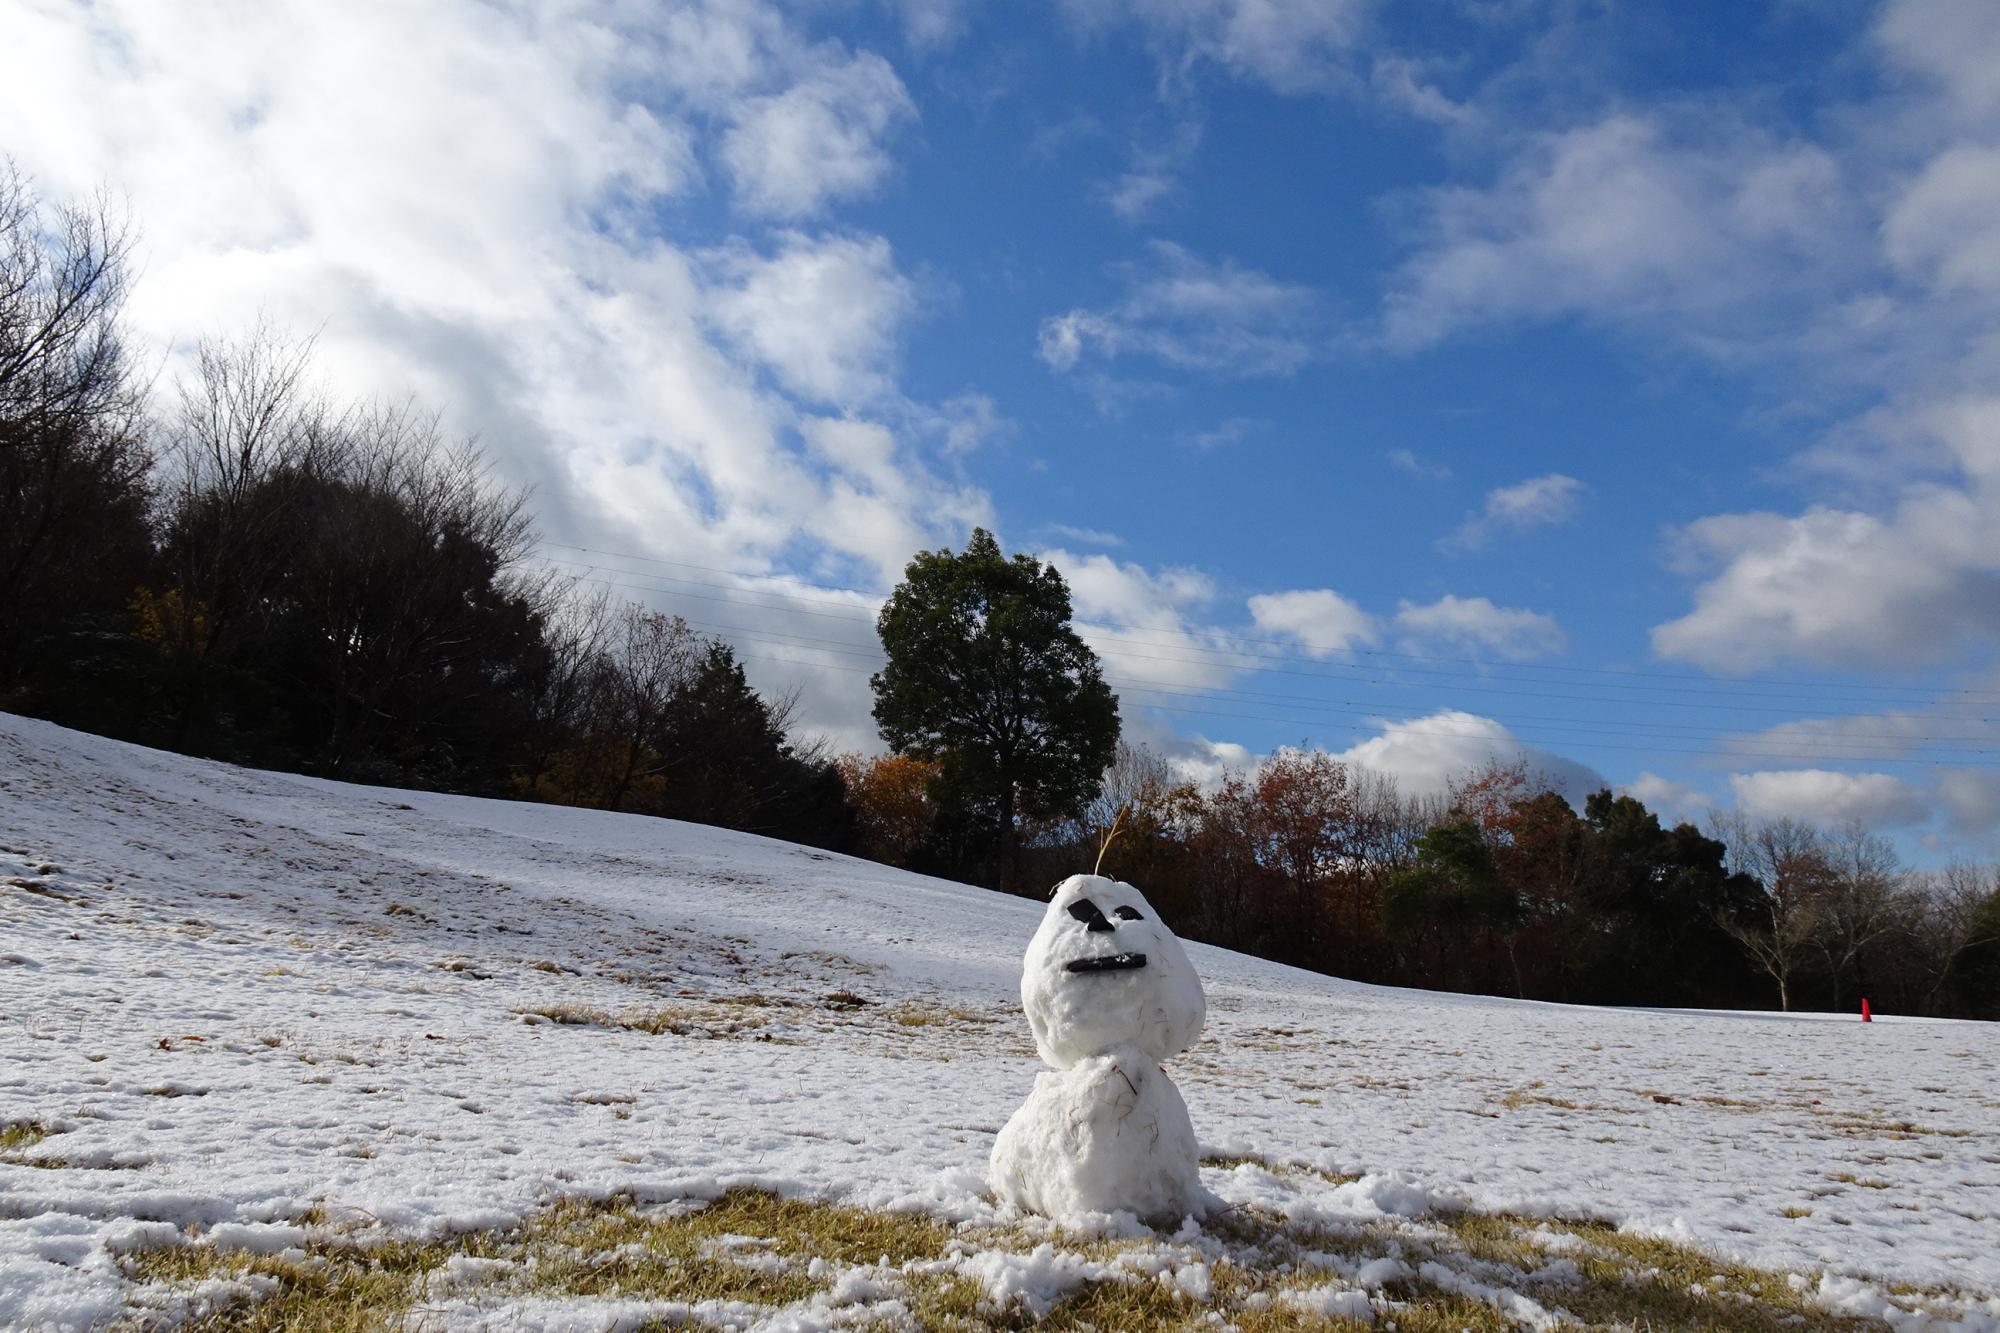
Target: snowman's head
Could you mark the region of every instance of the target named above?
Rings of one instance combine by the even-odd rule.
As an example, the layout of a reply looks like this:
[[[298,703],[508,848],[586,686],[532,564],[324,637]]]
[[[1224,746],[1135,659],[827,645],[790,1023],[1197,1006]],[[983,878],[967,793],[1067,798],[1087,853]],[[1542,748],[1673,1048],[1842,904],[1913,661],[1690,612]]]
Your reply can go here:
[[[1021,995],[1041,1057],[1059,1070],[1120,1045],[1136,1045],[1158,1062],[1187,1049],[1199,1035],[1206,1015],[1202,987],[1179,942],[1137,890],[1128,884],[1096,876],[1076,875],[1059,885],[1025,956]]]

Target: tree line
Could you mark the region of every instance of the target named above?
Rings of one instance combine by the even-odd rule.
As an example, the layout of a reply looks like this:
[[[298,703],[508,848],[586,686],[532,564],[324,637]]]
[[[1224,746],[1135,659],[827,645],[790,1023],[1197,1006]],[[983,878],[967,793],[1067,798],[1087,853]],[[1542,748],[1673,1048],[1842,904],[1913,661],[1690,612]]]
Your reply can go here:
[[[0,707],[187,753],[354,780],[544,800],[710,822],[835,847],[852,841],[852,814],[833,758],[789,736],[791,702],[760,697],[728,645],[642,607],[616,604],[529,561],[536,537],[525,494],[497,485],[474,445],[445,438],[436,416],[409,404],[339,403],[314,388],[310,346],[261,327],[241,339],[200,343],[189,375],[165,394],[149,393],[121,322],[129,285],[130,236],[107,206],[46,207],[18,171],[0,169]]]
[[[129,234],[105,205],[50,207],[9,167],[0,171],[0,707],[187,753],[344,778],[698,820],[1029,894],[1091,865],[1140,885],[1180,934],[1360,980],[1588,1003],[1842,1008],[1867,995],[1884,1010],[2000,1017],[2000,888],[1990,867],[1913,872],[1868,831],[1736,818],[1669,828],[1633,797],[1597,792],[1578,810],[1521,766],[1490,765],[1428,799],[1314,749],[1285,750],[1206,789],[1180,779],[1159,755],[1121,741],[1116,700],[1072,620],[1060,573],[977,530],[962,551],[919,552],[877,621],[888,664],[872,681],[884,756],[837,755],[796,730],[797,699],[759,695],[729,644],[537,566],[527,497],[495,483],[478,452],[413,404],[338,403],[313,387],[310,348],[266,329],[197,348],[190,375],[164,394],[147,385],[121,324],[129,282]]]
[[[2000,1019],[2000,872],[1965,862],[1930,871],[1902,867],[1891,844],[1857,825],[1825,830],[1799,821],[1720,816],[1708,832],[1686,823],[1668,826],[1634,797],[1600,790],[1576,809],[1523,764],[1488,763],[1432,798],[1403,795],[1391,779],[1310,748],[1286,749],[1205,789],[1180,777],[1149,747],[1122,743],[1099,793],[1078,815],[1023,830],[1030,886],[1091,866],[1140,886],[1179,934],[1357,981],[1575,1003],[1721,1008],[1854,1009],[1864,996],[1884,1012]],[[949,873],[964,844],[946,809],[931,799],[938,766],[912,754],[846,761],[866,854],[930,873]]]

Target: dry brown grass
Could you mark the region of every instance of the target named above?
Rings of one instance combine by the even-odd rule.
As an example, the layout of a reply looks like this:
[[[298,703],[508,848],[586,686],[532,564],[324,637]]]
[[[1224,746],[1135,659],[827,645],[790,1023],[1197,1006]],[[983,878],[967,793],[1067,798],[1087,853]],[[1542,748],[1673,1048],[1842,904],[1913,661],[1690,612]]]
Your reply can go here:
[[[0,1127],[0,1152],[14,1152],[31,1147],[49,1137],[55,1132],[41,1122],[27,1120],[11,1121]]]
[[[1153,1237],[1083,1237],[1040,1224],[954,1226],[928,1215],[870,1210],[736,1189],[705,1205],[644,1208],[625,1198],[560,1202],[514,1227],[418,1242],[337,1230],[318,1213],[303,1258],[219,1250],[196,1241],[125,1257],[126,1274],[142,1284],[148,1318],[196,1330],[394,1329],[421,1325],[425,1305],[450,1295],[494,1305],[519,1297],[745,1304],[769,1313],[822,1295],[843,1268],[879,1264],[917,1327],[944,1330],[1196,1329],[1229,1325],[1248,1333],[1365,1326],[1313,1312],[1299,1303],[1316,1288],[1346,1289],[1338,1273],[1384,1257],[1399,1261],[1398,1275],[1368,1294],[1378,1329],[1391,1321],[1401,1333],[1511,1329],[1519,1323],[1459,1282],[1516,1291],[1589,1327],[1806,1333],[1854,1333],[1880,1324],[1828,1314],[1793,1289],[1782,1274],[1731,1264],[1687,1247],[1622,1233],[1604,1222],[1465,1213],[1346,1226],[1303,1226],[1248,1209],[1231,1210],[1208,1224],[1203,1251]],[[1001,1306],[955,1265],[958,1256],[991,1248],[1024,1255],[1041,1243],[1104,1267],[1107,1275],[1080,1283],[1040,1316],[1020,1305]],[[1198,1298],[1155,1273],[1164,1253],[1174,1266],[1201,1262],[1207,1286]],[[454,1259],[494,1260],[483,1284],[455,1288],[447,1275]],[[184,1304],[197,1291],[238,1293],[218,1305]]]
[[[765,1002],[757,997],[737,997],[729,1000],[689,1002],[656,1008],[616,1012],[594,1007],[571,1004],[550,1005],[518,1011],[531,1018],[538,1017],[562,1026],[583,1026],[706,1039],[739,1039],[762,1036],[759,1031],[773,1020],[758,1010]]]

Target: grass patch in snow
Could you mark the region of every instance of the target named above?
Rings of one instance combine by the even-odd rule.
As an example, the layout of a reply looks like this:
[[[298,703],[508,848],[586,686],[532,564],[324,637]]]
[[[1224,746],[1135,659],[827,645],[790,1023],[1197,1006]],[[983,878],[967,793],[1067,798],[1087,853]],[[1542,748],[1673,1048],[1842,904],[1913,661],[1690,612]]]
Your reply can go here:
[[[22,1120],[9,1122],[0,1128],[0,1152],[15,1152],[33,1146],[51,1136],[55,1131],[37,1121]]]
[[[1045,1223],[955,1226],[928,1215],[856,1208],[736,1189],[707,1204],[643,1207],[626,1198],[563,1201],[511,1227],[415,1242],[333,1229],[312,1221],[300,1246],[269,1254],[195,1241],[125,1256],[125,1273],[142,1286],[138,1316],[194,1330],[380,1329],[418,1326],[443,1301],[465,1302],[504,1322],[511,1300],[653,1302],[663,1305],[658,1326],[789,1310],[823,1319],[831,1306],[850,1305],[838,1322],[945,1330],[1202,1329],[1228,1324],[1246,1333],[1395,1326],[1402,1333],[1516,1329],[1550,1321],[1592,1327],[1852,1333],[1884,1324],[1828,1313],[1786,1275],[1731,1264],[1684,1246],[1620,1232],[1606,1223],[1463,1213],[1338,1225],[1302,1225],[1251,1209],[1232,1209],[1194,1237],[1076,1235]],[[1040,1294],[1014,1301],[994,1273],[1008,1266],[1069,1277],[1026,1283]],[[857,1303],[891,1298],[900,1305],[869,1310]]]
[[[949,1225],[928,1216],[784,1199],[760,1191],[738,1190],[695,1208],[642,1209],[630,1200],[564,1201],[512,1228],[417,1241],[324,1231],[297,1247],[269,1255],[197,1242],[143,1251],[124,1259],[127,1277],[152,1287],[141,1292],[145,1305],[166,1323],[203,1333],[320,1329],[388,1329],[404,1327],[421,1307],[456,1296],[610,1299],[683,1303],[744,1303],[775,1308],[805,1302],[828,1287],[828,1265],[901,1264],[939,1254],[953,1233]]]
[[[714,1039],[740,1038],[754,1035],[771,1021],[769,1016],[755,1011],[765,1003],[754,997],[740,997],[727,1002],[693,1002],[652,1009],[618,1012],[574,1004],[549,1005],[520,1011],[528,1021],[543,1020],[565,1026],[581,1026],[641,1032],[650,1035],[670,1035]]]
[[[910,1028],[963,1025],[981,1025],[995,1022],[994,1018],[965,1007],[927,1001],[907,1001],[893,1006],[887,1010],[887,1017],[897,1025]]]

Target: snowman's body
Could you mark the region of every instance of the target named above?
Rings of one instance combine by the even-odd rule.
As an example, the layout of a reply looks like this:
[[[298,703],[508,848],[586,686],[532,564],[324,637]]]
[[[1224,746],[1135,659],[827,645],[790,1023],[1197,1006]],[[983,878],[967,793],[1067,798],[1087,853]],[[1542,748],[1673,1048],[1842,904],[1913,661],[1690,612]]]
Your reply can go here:
[[[1055,1071],[1039,1075],[1033,1093],[1000,1132],[991,1157],[991,1181],[1001,1200],[1053,1217],[1126,1211],[1146,1220],[1169,1221],[1206,1211],[1208,1197],[1199,1184],[1198,1148],[1184,1102],[1158,1063],[1192,1045],[1206,1017],[1201,985],[1177,940],[1132,886],[1095,876],[1075,876],[1059,885],[1024,961],[1022,996],[1039,1053]]]

